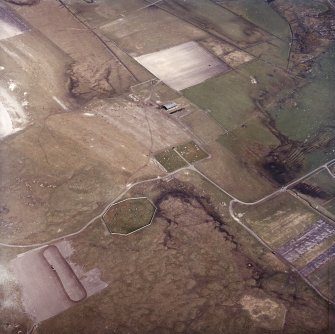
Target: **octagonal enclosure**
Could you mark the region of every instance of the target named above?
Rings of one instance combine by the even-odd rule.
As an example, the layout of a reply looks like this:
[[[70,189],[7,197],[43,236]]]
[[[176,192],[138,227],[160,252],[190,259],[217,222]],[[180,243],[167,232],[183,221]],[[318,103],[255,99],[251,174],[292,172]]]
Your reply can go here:
[[[155,213],[156,209],[152,202],[147,199],[148,198],[130,198],[116,203],[112,205],[104,215],[103,220],[108,230],[111,234],[115,234],[126,235],[134,232],[147,226],[151,223]]]

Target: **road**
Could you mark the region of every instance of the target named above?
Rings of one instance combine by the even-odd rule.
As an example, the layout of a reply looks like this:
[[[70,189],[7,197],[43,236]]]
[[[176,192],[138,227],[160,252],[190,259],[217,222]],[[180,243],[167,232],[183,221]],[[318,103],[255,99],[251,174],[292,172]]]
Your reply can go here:
[[[232,200],[229,205],[229,212],[231,216],[234,220],[237,223],[246,230],[256,239],[267,249],[277,256],[280,260],[286,264],[292,271],[296,273],[304,280],[306,284],[312,288],[317,294],[329,303],[335,305],[335,302],[331,300],[326,296],[318,289],[305,277],[289,262],[283,257],[279,255],[281,254],[276,253],[274,249],[273,249],[263,240],[254,232],[247,226],[241,222],[239,218],[235,216],[232,206],[235,200]]]
[[[0,242],[0,246],[12,248],[32,248],[39,247],[54,243],[61,240],[79,235],[83,232],[96,221],[104,216],[111,206],[117,202],[131,189],[135,186],[160,180],[165,180],[170,178],[182,171],[189,170],[196,172],[214,186],[232,199],[229,205],[231,217],[236,221],[235,216],[232,210],[233,204],[237,203],[250,206],[259,204],[285,191],[292,186],[313,175],[323,169],[329,169],[328,166],[335,163],[335,159],[332,160],[320,166],[308,173],[285,186],[277,190],[254,202],[246,202],[239,200],[208,177],[191,164],[175,150],[175,151],[188,165],[169,173],[162,177],[159,176],[154,178],[148,179],[127,184],[124,190],[107,205],[102,212],[94,217],[79,230],[53,239],[44,242],[31,244],[9,244]],[[263,244],[265,243],[253,232],[247,228],[246,228],[253,236]]]
[[[268,195],[257,201],[251,203],[247,203],[242,201],[233,199],[229,204],[229,213],[236,223],[237,223],[245,229],[267,249],[277,256],[283,262],[293,271],[297,273],[306,283],[324,299],[335,306],[335,302],[331,300],[326,296],[319,290],[305,277],[288,261],[274,250],[262,239],[251,229],[242,222],[235,214],[233,208],[233,204],[237,203],[250,206],[251,205],[256,205],[261,203],[279,194],[279,193],[287,191],[290,187],[319,172],[323,169],[328,171],[333,178],[334,174],[330,171],[329,166],[334,163],[335,159],[333,159],[301,177],[293,181],[285,186],[274,192]]]
[[[30,244],[16,244],[0,243],[0,247],[17,248],[27,249],[36,248],[47,245],[53,244],[63,239],[77,236],[84,232],[87,228],[102,218],[110,208],[110,207],[116,203],[132,188],[142,184],[168,179],[183,171],[187,171],[187,170],[195,172],[225,194],[231,198],[229,205],[229,213],[233,220],[242,227],[268,250],[275,253],[273,249],[253,231],[247,226],[242,223],[239,218],[235,215],[233,207],[235,203],[250,206],[260,204],[276,196],[281,193],[286,192],[287,190],[305,179],[310,177],[324,169],[334,178],[335,176],[330,169],[329,166],[335,163],[335,159],[332,160],[316,168],[310,172],[275,191],[253,202],[245,202],[235,197],[191,164],[175,150],[175,151],[188,165],[173,172],[167,173],[162,177],[157,177],[132,183],[128,183],[120,194],[110,201],[102,211],[102,212],[94,217],[78,230],[74,232],[49,240],[43,242]],[[283,258],[276,254],[280,259],[284,262],[294,271],[298,273],[307,284],[311,287],[323,298],[332,303],[319,291],[289,263]],[[108,49],[113,53],[104,40],[94,31],[88,27],[88,25],[81,21],[87,29],[91,30]],[[328,0],[328,2],[335,10],[335,5],[334,1]],[[71,13],[73,15],[78,19],[76,15],[70,11],[63,1],[59,0]],[[146,118],[148,129],[151,132],[150,124],[147,118]],[[161,1],[157,1],[148,6],[151,6],[159,3]],[[150,148],[149,156],[153,155]],[[145,114],[147,111],[145,108]]]

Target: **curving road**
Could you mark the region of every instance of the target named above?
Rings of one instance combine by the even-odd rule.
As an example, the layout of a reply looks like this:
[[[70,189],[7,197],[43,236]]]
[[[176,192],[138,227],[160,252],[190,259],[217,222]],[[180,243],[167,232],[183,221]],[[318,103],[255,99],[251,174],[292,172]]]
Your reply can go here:
[[[176,151],[179,156],[189,165],[169,173],[162,177],[157,177],[127,184],[124,190],[108,204],[100,214],[94,217],[79,230],[53,239],[44,242],[32,244],[14,244],[0,243],[0,247],[19,248],[34,248],[43,246],[54,243],[61,240],[81,234],[83,232],[98,219],[102,218],[112,205],[118,201],[132,188],[138,185],[152,182],[154,181],[167,179],[183,170],[190,170],[197,173],[221,191],[230,197],[232,200],[229,205],[230,210],[229,210],[232,217],[236,222],[236,220],[232,210],[233,203],[237,203],[250,206],[259,204],[273,197],[282,192],[286,192],[288,188],[317,173],[335,162],[335,159],[328,162],[283,187],[264,197],[254,202],[245,202],[238,199],[217,184],[196,168],[195,166],[191,165]],[[247,228],[246,228],[253,236],[263,244],[265,243],[253,232]]]
[[[335,176],[329,167],[335,163],[335,159],[332,160],[318,167],[301,177],[291,182],[279,189],[267,195],[260,199],[253,202],[245,202],[235,197],[192,165],[176,150],[175,151],[188,165],[173,172],[168,173],[162,177],[157,177],[132,183],[127,184],[122,192],[117,196],[103,209],[101,213],[97,215],[87,222],[83,227],[76,231],[53,239],[38,243],[30,244],[16,244],[0,243],[0,247],[17,248],[36,248],[54,243],[63,239],[76,236],[82,233],[91,225],[99,219],[103,217],[110,207],[120,200],[129,190],[138,185],[153,182],[159,180],[164,180],[169,178],[184,170],[189,170],[194,171],[222,192],[231,198],[229,205],[229,213],[233,220],[247,231],[251,235],[256,239],[267,249],[275,254],[275,252],[268,244],[246,225],[241,222],[234,212],[233,207],[235,203],[250,206],[259,204],[283,192],[285,192],[291,187],[305,179],[319,172],[324,169],[334,178]],[[280,259],[284,262],[294,271],[298,273],[305,282],[319,294],[319,295],[330,303],[334,304],[334,302],[330,301],[289,263],[287,260],[276,254]],[[91,30],[108,49],[112,52],[104,40],[95,32],[90,29],[85,23],[81,21],[86,27],[86,28]],[[62,0],[58,1],[78,19],[78,17],[72,12],[69,9]],[[335,0],[328,0],[329,5],[335,10]],[[148,7],[160,2],[160,0],[148,5]],[[149,122],[148,124],[149,131],[151,131]],[[32,327],[31,332],[36,328]]]

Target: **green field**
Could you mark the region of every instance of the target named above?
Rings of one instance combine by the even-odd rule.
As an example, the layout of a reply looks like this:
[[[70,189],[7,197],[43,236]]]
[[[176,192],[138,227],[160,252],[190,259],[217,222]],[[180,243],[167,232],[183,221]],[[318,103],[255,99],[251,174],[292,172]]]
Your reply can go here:
[[[264,41],[269,35],[264,31],[245,19],[241,16],[237,15],[226,9],[210,1],[196,0],[186,2],[182,0],[168,0],[159,5],[168,11],[181,18],[198,26],[200,26],[205,30],[224,40],[228,40],[241,47],[245,47],[251,45]]]
[[[335,297],[335,259],[333,259],[323,265],[315,271],[308,276],[308,278],[314,286],[316,286],[325,296],[334,301]]]
[[[158,153],[154,156],[157,161],[164,167],[167,172],[172,172],[183,167],[187,167],[187,163],[172,149],[174,148],[170,148],[165,150]]]
[[[284,40],[273,37],[268,41],[264,43],[253,46],[245,50],[254,56],[261,59],[266,62],[274,65],[279,67],[286,68],[288,63],[290,46],[288,42]]]
[[[302,88],[297,90],[288,104],[281,106],[274,107],[271,112],[276,121],[278,129],[284,134],[295,140],[301,140],[310,139],[319,134],[320,130],[325,127],[331,127],[335,125],[335,116],[333,111],[333,107],[335,102],[335,98],[334,94],[330,94],[335,84],[335,44],[328,52],[321,56],[313,66],[308,76],[308,83]]]
[[[228,149],[237,156],[241,156],[245,159],[252,160],[259,162],[268,151],[270,147],[276,146],[279,144],[278,140],[263,123],[259,117],[254,117],[241,126],[232,131],[222,135],[218,138],[218,142]]]
[[[128,199],[117,203],[110,207],[110,208],[103,217],[103,221],[104,221],[110,233],[124,234],[125,235],[135,231],[151,223],[151,221],[155,212],[155,208],[150,201],[145,198],[140,198],[136,199]]]
[[[294,187],[294,190],[299,192],[300,196],[301,196],[310,202],[314,207],[323,212],[328,216],[335,218],[335,180],[329,173],[329,172],[324,169],[323,170],[300,183]]]
[[[176,149],[180,155],[190,163],[193,163],[200,160],[204,159],[208,157],[208,154],[200,148],[197,144],[192,141],[181,145],[177,145]]]
[[[274,10],[263,0],[235,0],[233,1],[216,1],[219,3],[226,8],[227,8],[266,31],[272,34],[281,39],[289,41],[291,35],[288,23]]]
[[[214,119],[227,130],[231,130],[246,122],[249,118],[253,117],[257,108],[255,101],[263,96],[266,89],[267,94],[275,93],[284,88],[291,83],[291,79],[283,71],[260,60],[256,60],[242,65],[238,69],[238,71],[232,71],[218,77],[208,80],[203,83],[187,89],[183,91],[183,94],[202,109],[209,112]],[[258,82],[255,84],[251,83],[253,78]]]
[[[331,93],[335,85],[335,45],[334,45],[314,63],[307,78],[308,82],[303,87],[284,97],[285,103],[279,104],[272,108],[270,112],[276,124],[277,129],[284,135],[293,140],[302,142],[304,146],[305,156],[304,171],[310,170],[335,157],[335,153],[331,144],[327,145],[335,136],[335,114],[333,108],[335,101],[335,95]]]

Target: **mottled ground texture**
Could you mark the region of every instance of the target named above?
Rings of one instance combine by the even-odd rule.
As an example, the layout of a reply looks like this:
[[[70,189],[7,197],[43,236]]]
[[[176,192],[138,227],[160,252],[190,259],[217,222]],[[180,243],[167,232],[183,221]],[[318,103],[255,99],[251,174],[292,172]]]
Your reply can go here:
[[[139,0],[0,0],[0,334],[261,334],[329,334],[335,332],[334,187],[335,157],[334,84],[334,44],[335,11],[326,0]],[[177,106],[171,114],[161,106],[174,101]]]
[[[101,225],[94,227],[81,236],[71,240],[72,246],[78,250],[72,257],[73,261],[84,264],[88,267],[97,266],[102,268],[103,278],[110,285],[103,292],[72,308],[68,311],[41,324],[40,333],[71,333],[75,331],[85,333],[96,331],[101,333],[169,333],[268,333],[275,331],[298,333],[307,330],[312,333],[328,333],[327,305],[319,302],[317,297],[294,275],[288,273],[286,267],[278,262],[272,254],[255,246],[253,251],[251,244],[243,246],[239,245],[219,217],[214,217],[207,202],[193,197],[191,193],[181,191],[183,184],[169,185],[164,195],[156,200],[159,212],[153,224],[145,230],[127,237],[106,235]],[[242,231],[239,240],[247,238]],[[244,246],[248,251],[248,257],[244,253]],[[166,185],[157,185],[163,189]],[[254,257],[254,262],[249,256]]]

